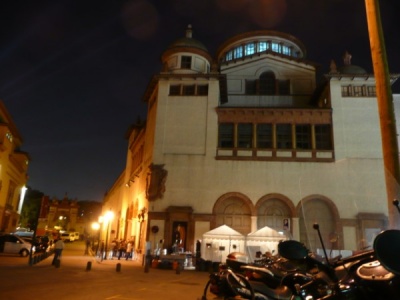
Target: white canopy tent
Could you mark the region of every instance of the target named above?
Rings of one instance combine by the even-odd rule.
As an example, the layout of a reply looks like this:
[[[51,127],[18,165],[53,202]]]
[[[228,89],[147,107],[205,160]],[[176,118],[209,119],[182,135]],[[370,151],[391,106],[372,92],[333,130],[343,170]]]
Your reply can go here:
[[[201,253],[202,258],[207,261],[220,262],[225,262],[227,255],[232,252],[245,252],[245,236],[226,225],[221,226],[216,228],[203,234],[203,237]]]
[[[248,234],[246,238],[246,252],[249,257],[250,261],[254,261],[257,250],[264,254],[267,252],[271,252],[277,253],[277,249],[279,242],[283,240],[287,240],[288,238],[282,231],[282,233],[267,226],[266,226],[254,232]]]

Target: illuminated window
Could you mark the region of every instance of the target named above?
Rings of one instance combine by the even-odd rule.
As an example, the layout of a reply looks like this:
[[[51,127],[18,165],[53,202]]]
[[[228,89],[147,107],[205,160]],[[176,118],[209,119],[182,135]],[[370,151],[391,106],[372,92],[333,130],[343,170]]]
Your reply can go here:
[[[245,55],[251,55],[255,53],[255,47],[254,43],[248,43],[250,44],[246,44],[245,47]]]
[[[267,42],[259,42],[258,45],[258,52],[262,52],[267,50],[268,49],[267,44]]]
[[[242,46],[238,46],[240,47],[236,47],[234,50],[234,57],[235,59],[243,57],[243,50]]]

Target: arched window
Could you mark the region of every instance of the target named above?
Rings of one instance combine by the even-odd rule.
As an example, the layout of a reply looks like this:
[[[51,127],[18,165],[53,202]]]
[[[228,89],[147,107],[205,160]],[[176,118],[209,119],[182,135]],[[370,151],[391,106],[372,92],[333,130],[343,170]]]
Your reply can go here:
[[[275,95],[276,93],[275,75],[273,72],[269,71],[261,74],[259,80],[259,94],[262,95]]]

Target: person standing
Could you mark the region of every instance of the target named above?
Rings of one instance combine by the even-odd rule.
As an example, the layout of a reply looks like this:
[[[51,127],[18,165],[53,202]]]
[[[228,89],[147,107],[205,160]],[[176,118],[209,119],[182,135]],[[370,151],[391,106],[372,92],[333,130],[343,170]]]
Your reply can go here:
[[[60,260],[62,252],[64,248],[64,243],[60,236],[59,236],[57,240],[54,245],[54,257],[52,263],[52,265],[59,266],[59,262],[56,262]]]

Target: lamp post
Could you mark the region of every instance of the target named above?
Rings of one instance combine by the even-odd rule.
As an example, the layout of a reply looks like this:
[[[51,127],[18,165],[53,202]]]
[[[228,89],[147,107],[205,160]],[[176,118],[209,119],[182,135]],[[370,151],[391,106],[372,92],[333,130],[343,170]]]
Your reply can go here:
[[[93,222],[91,226],[92,230],[95,232],[96,232],[97,243],[96,248],[96,253],[95,253],[97,256],[100,240],[100,230],[99,232],[100,227],[100,223],[98,222]],[[94,239],[92,239],[92,245],[94,249]]]
[[[399,217],[392,202],[398,198],[398,186],[400,182],[400,177],[399,158],[398,154],[399,148],[397,139],[396,122],[390,80],[385,44],[381,20],[379,4],[379,0],[365,0],[368,28],[373,66],[376,83],[376,91],[381,131],[382,141],[383,163],[384,163],[386,187],[387,195],[389,228],[395,228],[399,221]]]
[[[107,257],[108,243],[110,227],[110,223],[114,216],[113,212],[110,210],[105,214],[104,219],[104,221],[107,222],[106,239],[105,248],[106,254],[104,258],[106,261]]]

